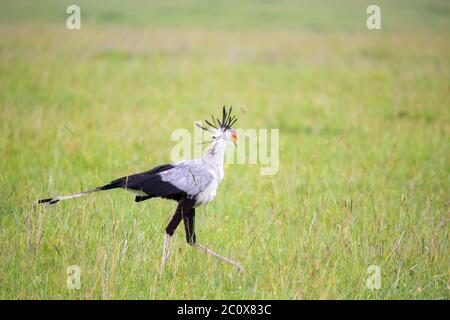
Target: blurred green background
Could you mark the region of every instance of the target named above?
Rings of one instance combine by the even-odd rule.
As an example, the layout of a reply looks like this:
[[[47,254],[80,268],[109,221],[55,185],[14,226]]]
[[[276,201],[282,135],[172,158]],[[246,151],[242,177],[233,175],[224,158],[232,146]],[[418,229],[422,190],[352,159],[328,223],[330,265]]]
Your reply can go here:
[[[313,31],[322,32],[351,31],[365,31],[366,9],[371,4],[379,5],[382,9],[383,26],[386,31],[402,31],[406,32],[429,31],[449,31],[449,3],[444,0],[415,0],[411,1],[405,0],[388,1],[346,0],[339,1],[327,0],[316,1],[304,0],[278,0],[222,1],[218,0],[156,1],[143,1],[137,0],[127,1],[113,0],[108,2],[83,0],[74,2],[70,1],[47,0],[41,1],[23,0],[25,1],[2,1],[2,9],[0,16],[3,21],[24,23],[28,22],[53,23],[65,23],[66,17],[61,14],[71,4],[79,5],[82,9],[84,23],[109,25],[142,27],[204,29],[219,29],[228,31],[257,30]]]
[[[76,1],[81,8],[81,30],[66,29],[66,8],[73,1],[0,1],[0,238],[0,298],[9,299],[167,299],[194,298],[247,299],[399,299],[449,299],[449,137],[450,5],[448,1],[376,1],[381,8],[382,30],[368,31],[366,8],[373,1]],[[260,177],[258,165],[229,165],[215,201],[198,211],[196,223],[198,241],[242,262],[247,272],[241,275],[231,268],[186,246],[182,228],[176,232],[172,253],[165,274],[158,274],[164,229],[176,204],[156,199],[137,204],[131,195],[117,190],[48,206],[35,206],[36,199],[52,195],[76,192],[170,161],[171,133],[178,128],[193,130],[193,122],[218,112],[223,104],[234,106],[240,128],[280,128],[280,171],[274,176]],[[67,266],[80,265],[82,286],[80,290],[66,289]],[[377,291],[366,287],[369,265],[381,267],[382,287]]]

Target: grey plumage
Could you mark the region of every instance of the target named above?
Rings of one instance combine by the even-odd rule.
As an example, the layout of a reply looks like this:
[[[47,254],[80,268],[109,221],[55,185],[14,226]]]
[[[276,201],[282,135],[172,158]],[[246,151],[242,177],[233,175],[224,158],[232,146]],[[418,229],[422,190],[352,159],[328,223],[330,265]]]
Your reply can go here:
[[[158,174],[162,177],[162,181],[170,183],[187,194],[190,197],[194,197],[206,189],[214,179],[214,176],[206,165],[202,164],[201,160],[196,160],[192,161],[185,161],[172,164],[175,166],[171,169]]]

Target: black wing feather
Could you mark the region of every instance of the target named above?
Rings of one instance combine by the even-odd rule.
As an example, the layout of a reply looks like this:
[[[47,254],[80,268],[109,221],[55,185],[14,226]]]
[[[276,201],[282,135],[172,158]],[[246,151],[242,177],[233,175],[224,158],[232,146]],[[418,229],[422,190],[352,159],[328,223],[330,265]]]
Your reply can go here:
[[[186,193],[170,183],[162,180],[159,174],[161,172],[169,170],[176,166],[169,164],[164,164],[147,171],[119,178],[102,187],[101,190],[106,190],[118,188],[129,189],[145,192],[148,195],[142,196],[136,196],[135,201],[140,202],[155,197],[159,197],[176,200],[177,202]]]
[[[135,190],[142,190],[141,186],[149,179],[153,177],[157,173],[172,169],[174,166],[170,164],[165,164],[156,167],[150,170],[144,172],[122,177],[112,181],[106,185],[102,187],[102,190],[107,190],[117,188],[127,188]]]

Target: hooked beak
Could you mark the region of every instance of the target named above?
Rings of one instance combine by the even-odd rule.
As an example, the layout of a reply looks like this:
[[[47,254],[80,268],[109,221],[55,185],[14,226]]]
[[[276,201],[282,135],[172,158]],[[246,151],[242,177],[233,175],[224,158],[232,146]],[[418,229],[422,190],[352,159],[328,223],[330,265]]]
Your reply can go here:
[[[237,139],[237,134],[236,136],[235,134],[231,136],[231,139],[235,146],[236,148],[238,146]]]

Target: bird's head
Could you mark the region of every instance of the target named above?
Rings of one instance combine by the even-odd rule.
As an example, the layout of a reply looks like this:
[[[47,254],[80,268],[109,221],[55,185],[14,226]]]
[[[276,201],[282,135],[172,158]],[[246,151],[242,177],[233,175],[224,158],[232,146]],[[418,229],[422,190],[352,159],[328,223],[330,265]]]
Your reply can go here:
[[[203,126],[197,123],[197,126],[206,131],[211,133],[214,140],[218,140],[223,139],[226,141],[233,142],[237,148],[237,143],[238,139],[236,130],[231,127],[236,123],[237,119],[235,116],[231,116],[232,107],[227,111],[224,105],[222,116],[222,120],[213,116],[211,116],[212,122],[206,119],[205,121],[208,126]]]
[[[238,138],[236,130],[232,129],[229,129],[225,131],[223,135],[224,135],[224,138],[228,141],[233,142],[233,144],[237,147],[238,142]]]

